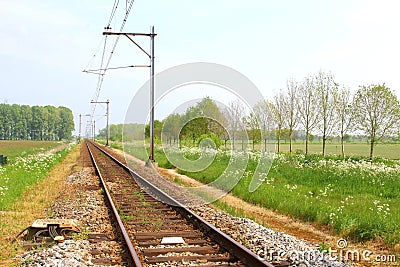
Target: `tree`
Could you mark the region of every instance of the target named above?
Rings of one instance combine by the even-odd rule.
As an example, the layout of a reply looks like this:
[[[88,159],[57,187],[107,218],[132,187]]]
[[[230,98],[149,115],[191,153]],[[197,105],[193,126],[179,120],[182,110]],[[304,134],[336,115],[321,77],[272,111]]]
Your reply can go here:
[[[284,115],[289,132],[289,152],[291,153],[292,151],[293,133],[296,126],[298,122],[298,107],[297,103],[298,95],[298,83],[293,79],[289,79],[287,82],[287,89],[285,97],[284,106]]]
[[[224,131],[223,122],[223,117],[222,113],[215,102],[209,97],[205,97],[199,102],[194,106],[189,107],[181,117],[181,123],[180,127],[181,129],[179,138],[182,140],[185,139],[191,139],[194,146],[197,140],[201,135],[210,133],[214,133],[218,135],[218,136],[222,136]]]
[[[59,122],[59,110],[53,106],[45,106],[45,108],[47,111],[47,132],[46,132],[48,140],[57,140],[58,138],[57,134],[56,133],[57,126]]]
[[[211,133],[201,135],[198,139],[197,142],[198,147],[207,148],[212,148],[217,149],[221,146],[222,142],[218,135],[212,132],[209,132]]]
[[[30,127],[29,129],[30,122],[32,119],[32,112],[31,107],[30,107],[27,105],[22,105],[21,108],[21,113],[23,128],[22,133],[22,137],[20,138],[27,140],[29,139]]]
[[[181,115],[177,114],[171,114],[163,121],[163,125],[162,134],[163,134],[162,138],[166,138],[170,141],[170,145],[171,143],[173,138],[174,144],[177,142],[179,135],[181,123]]]
[[[290,139],[290,130],[288,128],[285,128],[281,129],[281,140],[283,139],[285,144],[286,144],[288,139]]]
[[[189,107],[186,111],[184,115],[182,117],[181,124],[182,122],[181,129],[179,139],[182,140],[187,139],[191,139],[192,141],[192,145],[195,145],[197,139],[200,135],[205,134],[208,132],[207,125],[207,121],[205,117],[203,117],[200,111],[197,107]]]
[[[32,120],[30,125],[31,139],[34,140],[42,140],[43,126],[43,118],[42,113],[43,107],[39,106],[33,106],[32,109]]]
[[[267,139],[271,132],[271,128],[272,130],[274,126],[273,114],[272,113],[271,107],[271,103],[267,101],[261,101],[255,105],[253,109],[256,116],[260,125],[260,132],[261,136],[264,140],[264,151],[268,150],[267,149]]]
[[[68,108],[64,107],[60,106],[62,107],[58,107],[59,111],[59,116],[60,120],[59,121],[58,136],[59,140],[64,139],[69,139],[71,136],[72,132],[74,129],[73,115],[71,110]]]
[[[201,116],[205,117],[207,125],[207,130],[214,133],[219,134],[221,131],[221,124],[220,126],[221,118],[223,117],[221,112],[216,103],[209,97],[204,97],[196,106],[199,111]]]
[[[285,98],[283,92],[280,92],[279,94],[274,97],[274,101],[271,105],[271,109],[273,114],[274,114],[274,119],[277,129],[276,127],[277,147],[277,151],[279,154],[280,150],[281,131],[284,126],[285,122],[284,113],[285,115]]]
[[[308,145],[310,137],[312,131],[316,126],[318,122],[319,117],[317,101],[317,97],[314,88],[314,78],[311,76],[309,76],[304,79],[303,83],[299,87],[299,95],[297,104],[298,108],[299,116],[299,121],[303,126],[305,131],[306,137],[306,149],[305,153],[308,154]]]
[[[48,106],[44,107],[40,106],[32,106],[13,104],[14,105],[0,104],[0,139],[52,140],[67,138],[71,138],[71,133],[74,127],[72,111],[70,109],[63,107],[56,108],[53,106]]]
[[[337,94],[337,85],[334,81],[334,78],[332,74],[320,71],[315,77],[314,81],[314,85],[317,98],[318,112],[320,115],[320,123],[318,124],[320,132],[322,133],[322,155],[325,155],[325,148],[327,139],[331,134],[335,126],[335,98]]]
[[[259,139],[260,141],[260,130],[258,118],[254,113],[250,113],[249,115],[244,118],[245,125],[247,126],[247,131],[252,140],[252,148],[254,151],[255,147],[255,141],[256,143]]]
[[[348,132],[352,129],[353,119],[354,118],[350,90],[344,87],[343,87],[338,90],[335,109],[338,124],[337,125],[338,130],[340,134],[341,146],[341,152],[343,158],[345,156],[344,145],[344,141],[349,138]]]
[[[354,104],[355,102],[355,112],[358,129],[364,132],[368,137],[370,145],[370,159],[372,161],[374,145],[384,137],[392,134],[396,134],[397,130],[396,124],[399,122],[400,116],[400,107],[399,102],[395,94],[383,84],[381,85],[374,85],[360,86],[355,95]]]
[[[163,122],[159,121],[160,120],[155,120],[154,123],[154,137],[155,141],[160,140],[161,140],[161,134],[163,127]],[[145,128],[145,137],[150,138],[150,124],[147,124]],[[121,127],[121,131],[122,133],[122,129]]]
[[[237,135],[241,132],[244,127],[243,126],[243,122],[242,118],[244,117],[244,108],[242,104],[239,100],[235,100],[235,101],[230,102],[228,106],[225,111],[226,120],[228,121],[228,131],[231,137],[232,141],[232,148],[235,149],[235,139]],[[242,142],[243,144],[243,139]]]

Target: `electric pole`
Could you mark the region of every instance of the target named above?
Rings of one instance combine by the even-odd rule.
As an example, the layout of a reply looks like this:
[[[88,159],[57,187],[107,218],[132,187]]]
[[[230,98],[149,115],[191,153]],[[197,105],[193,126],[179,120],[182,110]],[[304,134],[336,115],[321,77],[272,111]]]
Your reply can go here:
[[[107,118],[106,131],[106,146],[109,146],[109,133],[110,135],[109,126],[109,100],[105,101],[93,101],[92,99],[91,103],[93,104],[94,103],[100,103],[107,104],[107,109],[106,114]]]
[[[86,114],[84,115],[80,114],[79,117],[80,118],[79,121],[79,143],[81,139],[81,133],[82,135],[81,131],[82,127],[82,116],[91,116],[90,114]]]
[[[95,141],[95,132],[96,134],[95,125],[95,120],[93,120],[93,141]]]
[[[134,67],[150,67],[150,152],[149,161],[154,163],[154,60],[155,56],[154,51],[154,38],[157,34],[154,33],[154,26],[152,26],[150,33],[121,33],[107,31],[103,32],[103,35],[124,35],[143,52],[149,57],[150,61],[150,66],[131,66]],[[150,53],[146,52],[141,46],[131,38],[135,36],[141,36],[150,37]],[[105,28],[106,30],[110,30],[109,28]]]

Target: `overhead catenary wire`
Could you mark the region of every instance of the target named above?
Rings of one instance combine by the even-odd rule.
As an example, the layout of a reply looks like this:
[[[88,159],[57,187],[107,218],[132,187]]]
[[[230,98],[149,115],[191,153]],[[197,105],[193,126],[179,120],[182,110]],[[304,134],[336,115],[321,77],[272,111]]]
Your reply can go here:
[[[109,28],[114,17],[117,9],[118,8],[119,0],[115,0],[114,3],[110,16],[109,21],[107,27]]]
[[[128,68],[138,68],[142,67],[144,68],[148,68],[151,66],[149,65],[129,65],[127,66],[111,67],[107,68],[108,71],[109,70],[123,69]],[[92,69],[90,70],[84,70],[84,72],[96,74],[101,74],[99,73],[106,70],[107,69]]]
[[[103,43],[105,38],[107,38],[107,36],[103,36],[100,40],[97,46],[96,47],[95,51],[93,55],[86,66],[84,70],[84,71],[92,68],[92,63],[93,65],[95,58],[96,60],[97,54],[98,54]]]
[[[108,69],[117,69],[117,67],[110,68],[109,66],[111,62],[113,56],[119,40],[119,35],[115,40],[110,53],[108,57],[105,64],[105,58],[107,47],[107,35],[104,40],[104,44],[100,63],[100,67],[96,71],[85,69],[84,72],[97,74],[98,76],[96,88],[92,99],[94,102],[98,101],[104,80],[104,77]],[[119,31],[122,32],[125,26],[133,6],[134,0],[126,0],[125,10],[125,14]],[[111,11],[107,26],[106,25],[105,29],[109,29],[112,22],[116,15],[118,8],[119,4],[119,0],[115,0]],[[92,106],[91,115],[93,121],[96,108],[97,104],[96,103]],[[118,67],[120,68],[126,68],[131,66],[125,67]],[[96,57],[96,53],[93,58]]]

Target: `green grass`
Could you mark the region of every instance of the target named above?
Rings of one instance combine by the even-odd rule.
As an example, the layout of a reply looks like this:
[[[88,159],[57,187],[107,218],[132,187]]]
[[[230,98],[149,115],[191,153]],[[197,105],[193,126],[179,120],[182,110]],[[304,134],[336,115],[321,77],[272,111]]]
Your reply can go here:
[[[58,146],[62,145],[62,142],[56,141],[34,141],[20,140],[16,141],[12,140],[0,140],[0,154],[7,156],[11,164],[16,157],[21,156],[21,157],[49,150]]]
[[[391,159],[400,159],[400,143],[379,143],[374,146],[374,156],[379,157]],[[368,157],[370,150],[370,145],[367,143],[345,143],[344,147],[346,156],[361,156]],[[326,142],[326,155],[341,155],[341,144],[337,142]],[[310,142],[308,149],[310,154],[322,154],[322,142]],[[305,151],[305,142],[294,142],[292,145],[292,152],[299,151]],[[280,152],[289,152],[289,142],[282,139],[280,146]],[[259,150],[263,149],[264,145],[259,142],[255,144],[255,150]],[[240,141],[235,142],[235,149],[242,149],[242,145]],[[247,148],[252,148],[252,144],[250,140]],[[227,143],[227,149],[230,146],[230,142]],[[277,146],[275,143],[275,150],[277,150]],[[270,142],[267,146],[271,147]],[[220,148],[224,148],[223,144]]]
[[[400,243],[400,189],[400,161],[378,158],[374,159],[372,163],[368,161],[367,157],[361,155],[343,158],[338,156],[330,155],[323,157],[317,154],[310,155],[281,153],[277,155],[268,174],[263,175],[264,180],[260,187],[254,192],[249,192],[249,187],[255,169],[257,165],[257,158],[253,157],[248,163],[245,174],[232,191],[234,195],[250,203],[258,205],[307,221],[315,222],[333,229],[337,234],[355,241],[362,241],[371,240],[380,237],[389,245]],[[220,176],[229,164],[230,157],[223,153],[218,153],[216,158],[210,166],[204,170],[196,172],[189,172],[178,169],[179,173],[185,174],[204,183],[210,183]],[[162,162],[161,166],[171,167],[167,159],[160,149],[156,149],[156,160]],[[393,155],[400,150],[398,145],[377,145],[385,148],[386,156]],[[147,157],[144,149],[130,147],[127,152],[140,157]],[[359,149],[369,150],[366,144],[355,144],[347,148],[355,153]],[[191,154],[186,158],[197,159],[195,155]]]
[[[144,161],[147,161],[149,157],[149,149],[146,149],[142,147],[133,146],[129,146],[125,145],[124,147],[124,151],[129,154],[134,155],[135,157]],[[158,149],[155,149],[154,154],[155,159],[159,166],[163,168],[172,168],[174,167],[168,160],[162,150]]]
[[[400,159],[400,144],[378,143],[374,148],[374,156],[379,157],[391,159]],[[362,156],[367,157],[369,156],[370,148],[369,144],[365,143],[346,143],[344,147],[346,156]],[[340,143],[326,143],[326,154],[335,155],[341,155],[341,147]],[[322,143],[309,143],[309,154],[322,154]],[[294,152],[297,150],[305,151],[305,143],[294,143],[292,146],[292,151]],[[289,143],[283,143],[280,147],[280,152],[289,152]],[[261,145],[257,144],[256,148],[260,149]]]
[[[398,176],[398,170],[389,172],[368,170],[363,166],[346,169],[342,167],[353,163],[344,163],[339,159],[334,159],[323,165],[323,157],[307,157],[303,159],[297,156],[289,156],[285,155],[283,160],[279,159],[275,161],[263,184],[255,192],[250,193],[248,189],[252,176],[251,170],[238,184],[233,190],[233,194],[251,203],[257,204],[306,221],[310,221],[329,226],[338,234],[357,241],[371,240],[379,236],[388,244],[395,244],[400,242],[400,208],[398,204],[400,197],[400,180]]]
[[[53,154],[36,156],[32,155],[34,153],[40,151],[44,151],[43,144],[40,146],[34,142],[23,142],[23,144],[13,144],[14,147],[18,147],[18,151],[25,151],[25,156],[21,157],[14,156],[12,161],[8,164],[4,166],[0,166],[0,210],[9,210],[13,208],[13,203],[21,197],[25,190],[29,190],[31,186],[41,181],[50,170],[66,156],[72,147],[70,146],[60,151]],[[45,148],[50,149],[59,144],[55,142],[52,144],[48,144]],[[23,148],[25,144],[27,147]],[[12,146],[8,146],[9,149]]]

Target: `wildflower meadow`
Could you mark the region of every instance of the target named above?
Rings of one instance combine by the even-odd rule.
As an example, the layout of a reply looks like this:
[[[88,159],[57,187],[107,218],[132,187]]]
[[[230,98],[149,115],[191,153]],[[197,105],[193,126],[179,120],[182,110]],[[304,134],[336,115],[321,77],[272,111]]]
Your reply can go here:
[[[342,158],[338,156],[306,155],[302,153],[291,154],[287,153],[278,153],[274,155],[274,160],[269,172],[261,173],[261,184],[253,193],[249,188],[260,157],[263,153],[248,151],[242,152],[243,156],[248,158],[248,164],[238,183],[232,190],[232,194],[246,201],[302,220],[316,223],[330,228],[343,237],[357,241],[373,240],[380,237],[385,243],[393,245],[400,242],[400,190],[400,161],[379,158],[371,162],[365,157],[358,156]],[[211,183],[221,175],[227,168],[231,159],[231,150],[219,150],[213,151],[214,161],[204,170],[192,172],[184,170],[178,168],[178,172],[187,175],[204,183]],[[179,149],[184,157],[194,162],[205,152],[198,148],[185,148]],[[169,168],[175,167],[167,159],[162,149],[156,148],[155,155],[159,166]],[[136,147],[124,147],[125,151],[145,160],[147,155],[144,150]]]
[[[62,150],[55,153],[45,154],[47,153],[31,154],[25,155],[28,153],[22,151],[20,156],[14,156],[8,165],[0,166],[0,210],[7,210],[12,209],[14,202],[21,197],[25,190],[29,190],[33,185],[41,181],[45,176],[57,163],[61,161],[64,157],[71,149],[73,145],[71,144]],[[27,151],[36,151],[27,147]],[[40,151],[44,151],[46,149],[40,149]]]

